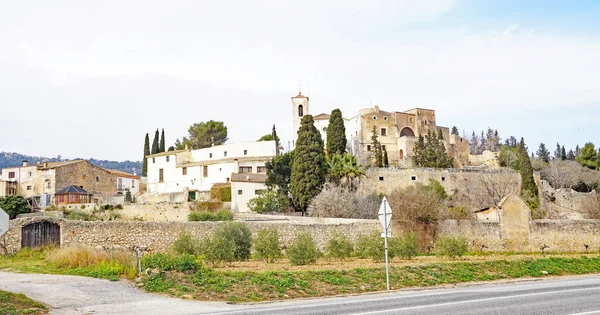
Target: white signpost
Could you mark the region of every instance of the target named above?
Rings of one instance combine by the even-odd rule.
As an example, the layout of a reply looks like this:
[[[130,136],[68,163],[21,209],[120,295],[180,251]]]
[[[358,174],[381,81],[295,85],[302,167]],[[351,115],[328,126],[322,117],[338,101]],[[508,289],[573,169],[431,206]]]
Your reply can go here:
[[[391,220],[392,215],[392,211],[387,200],[385,195],[381,203],[380,208],[378,213],[379,219],[383,227],[384,232],[381,234],[384,239],[385,252],[386,274],[386,280],[387,290],[390,290],[389,274],[388,241],[388,237],[391,237],[391,232],[388,231]]]
[[[9,216],[1,207],[0,210],[0,236],[1,236],[7,232],[9,227]]]

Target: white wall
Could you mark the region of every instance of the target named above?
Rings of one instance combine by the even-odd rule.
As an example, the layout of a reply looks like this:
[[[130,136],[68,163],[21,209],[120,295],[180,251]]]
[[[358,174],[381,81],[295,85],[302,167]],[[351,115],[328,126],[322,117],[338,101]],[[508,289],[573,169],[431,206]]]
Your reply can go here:
[[[237,212],[244,213],[251,212],[247,205],[249,201],[257,196],[257,190],[266,190],[267,188],[264,183],[242,182],[232,182],[232,195],[231,208],[233,212]],[[242,193],[239,194],[240,189]]]
[[[35,180],[37,172],[37,168],[34,164],[26,167],[16,167],[6,168],[2,169],[4,180],[14,182],[18,182],[17,194],[27,198],[28,197],[36,196],[41,194],[42,187],[37,187],[40,185],[36,185]],[[9,178],[9,173],[14,172],[15,178]],[[29,190],[26,188],[30,188]]]
[[[139,192],[139,179],[135,179],[127,177],[118,177],[117,179],[117,183],[121,180],[121,187],[117,184],[117,189],[122,188],[123,190],[127,188],[131,192],[132,196],[136,196]]]

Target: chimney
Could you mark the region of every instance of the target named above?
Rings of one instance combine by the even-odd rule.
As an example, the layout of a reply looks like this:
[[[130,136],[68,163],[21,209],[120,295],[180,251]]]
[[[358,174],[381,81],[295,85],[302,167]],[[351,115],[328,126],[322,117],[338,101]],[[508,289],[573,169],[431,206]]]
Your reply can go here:
[[[22,166],[25,167],[29,166],[28,165],[28,161],[27,160],[23,160],[22,162]]]

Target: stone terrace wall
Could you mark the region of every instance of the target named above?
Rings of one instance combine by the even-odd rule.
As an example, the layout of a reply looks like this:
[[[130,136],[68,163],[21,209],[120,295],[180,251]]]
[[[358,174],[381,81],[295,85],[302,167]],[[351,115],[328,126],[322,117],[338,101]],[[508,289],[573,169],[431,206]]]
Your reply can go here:
[[[128,221],[74,221],[49,217],[28,217],[11,220],[9,230],[5,236],[9,248],[20,249],[21,239],[21,227],[32,222],[49,221],[61,225],[61,246],[80,246],[96,248],[123,248],[132,249],[137,247],[145,251],[165,251],[170,249],[173,243],[178,237],[181,231],[186,231],[198,238],[206,236],[219,223],[215,222],[150,222]],[[284,245],[289,244],[293,238],[295,233],[299,231],[307,231],[312,235],[319,247],[323,248],[331,236],[337,232],[347,235],[351,240],[355,241],[359,235],[380,229],[380,222],[373,220],[354,220],[349,223],[341,223],[332,224],[320,223],[303,224],[298,222],[276,221],[247,222],[253,232],[265,227],[276,227],[279,231]]]

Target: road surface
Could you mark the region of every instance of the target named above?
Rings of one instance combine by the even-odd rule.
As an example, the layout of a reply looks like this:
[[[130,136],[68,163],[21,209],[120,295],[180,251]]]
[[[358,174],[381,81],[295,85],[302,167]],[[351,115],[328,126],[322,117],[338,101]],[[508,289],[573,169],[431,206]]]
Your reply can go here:
[[[584,315],[600,314],[600,275],[519,282],[511,282],[456,286],[451,288],[406,291],[343,297],[291,301],[246,305],[230,305],[225,303],[192,301],[145,293],[125,281],[113,282],[103,280],[70,276],[19,274],[0,272],[0,289],[24,294],[53,308],[50,314],[242,314],[284,314],[288,315],[331,314],[381,315],[390,314],[570,314]]]

